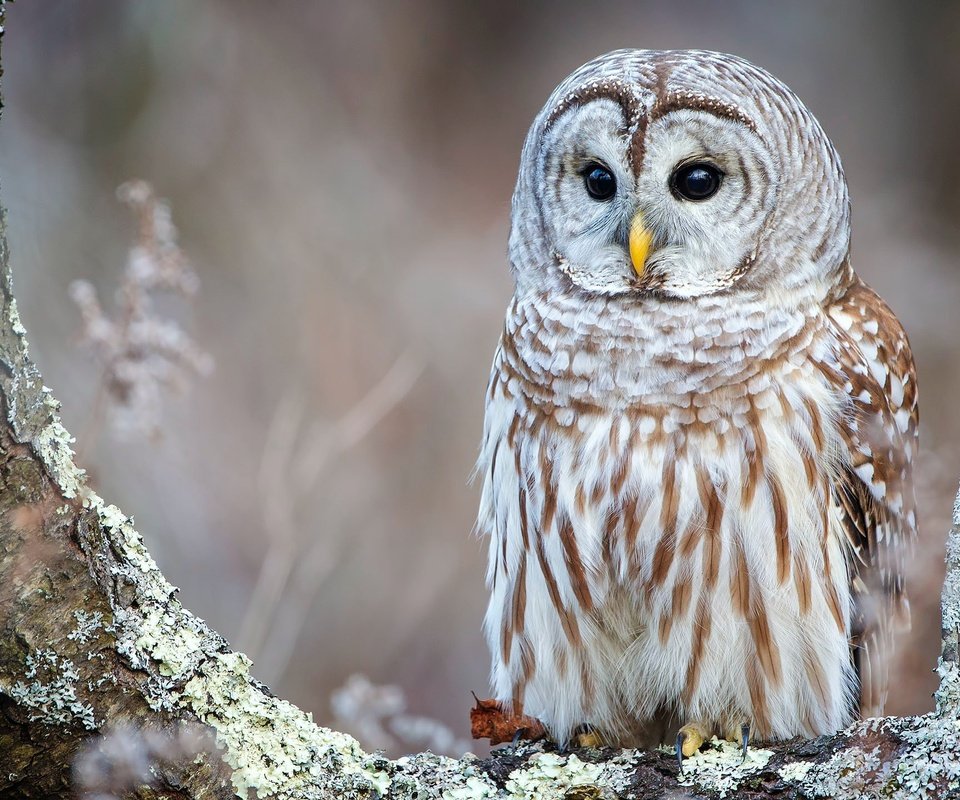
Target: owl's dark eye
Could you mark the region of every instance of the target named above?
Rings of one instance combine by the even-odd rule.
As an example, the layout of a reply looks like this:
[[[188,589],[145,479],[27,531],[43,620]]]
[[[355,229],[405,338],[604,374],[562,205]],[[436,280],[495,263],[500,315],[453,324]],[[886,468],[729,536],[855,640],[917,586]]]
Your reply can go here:
[[[715,166],[705,163],[695,163],[682,166],[673,173],[670,179],[670,189],[679,198],[694,201],[700,201],[708,199],[716,193],[720,186],[723,175]]]
[[[598,201],[606,201],[613,197],[616,192],[616,180],[611,172],[605,167],[596,163],[591,163],[586,168],[584,172],[585,185],[590,196]]]

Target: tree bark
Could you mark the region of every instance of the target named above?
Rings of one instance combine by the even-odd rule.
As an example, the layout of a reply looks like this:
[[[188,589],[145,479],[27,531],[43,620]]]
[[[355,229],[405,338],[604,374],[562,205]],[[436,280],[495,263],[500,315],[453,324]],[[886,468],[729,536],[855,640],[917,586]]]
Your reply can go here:
[[[3,214],[0,218],[0,399],[4,415],[0,425],[0,797],[63,798],[76,796],[74,782],[91,792],[113,792],[139,798],[221,798],[257,796],[261,798],[570,798],[679,798],[960,797],[960,739],[957,720],[960,697],[960,504],[948,539],[948,569],[943,595],[943,647],[936,712],[924,716],[865,720],[836,735],[753,749],[745,764],[732,744],[716,744],[688,761],[681,776],[670,752],[585,749],[559,755],[550,745],[525,743],[487,757],[455,760],[426,753],[395,760],[364,752],[352,737],[315,725],[307,714],[277,697],[250,676],[250,661],[178,603],[175,590],[161,575],[129,518],[92,492],[73,460],[70,436],[58,420],[58,405],[31,360],[13,294]],[[123,775],[111,754],[111,731],[136,745],[141,771]],[[206,730],[215,747],[182,735],[184,730]]]

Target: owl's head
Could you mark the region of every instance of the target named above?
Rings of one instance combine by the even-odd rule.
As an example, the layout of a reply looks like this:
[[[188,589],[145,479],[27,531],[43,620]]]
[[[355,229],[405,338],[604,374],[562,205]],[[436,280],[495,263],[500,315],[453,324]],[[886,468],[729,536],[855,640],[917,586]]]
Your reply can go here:
[[[510,257],[520,289],[574,287],[595,295],[655,294],[666,298],[688,298],[738,291],[785,290],[828,282],[840,269],[849,247],[849,200],[839,158],[817,121],[788,88],[768,73],[739,58],[712,52],[621,50],[600,57],[579,68],[557,88],[532,125],[525,144],[513,203]]]

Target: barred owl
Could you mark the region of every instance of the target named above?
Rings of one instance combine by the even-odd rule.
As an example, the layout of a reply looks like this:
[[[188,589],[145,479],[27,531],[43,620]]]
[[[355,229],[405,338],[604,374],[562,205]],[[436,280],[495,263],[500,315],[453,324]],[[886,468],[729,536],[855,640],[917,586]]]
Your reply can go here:
[[[491,649],[493,692],[505,706],[539,719],[561,744],[586,726],[608,744],[643,747],[668,740],[687,756],[707,737],[772,740],[829,733],[884,708],[893,637],[910,622],[903,564],[917,529],[910,469],[917,438],[917,384],[908,341],[892,311],[851,269],[848,190],[837,153],[813,115],[783,83],[743,59],[711,52],[620,50],[580,67],[555,90],[527,133],[513,200],[509,253],[515,286],[489,380],[479,473],[484,479],[477,527],[489,540],[485,634]]]

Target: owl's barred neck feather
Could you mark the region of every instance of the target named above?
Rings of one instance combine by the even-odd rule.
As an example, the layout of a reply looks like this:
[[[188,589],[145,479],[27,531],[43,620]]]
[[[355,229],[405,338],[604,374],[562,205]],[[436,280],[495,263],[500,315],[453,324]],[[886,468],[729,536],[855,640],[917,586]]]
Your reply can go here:
[[[579,293],[529,292],[516,296],[508,309],[503,340],[503,364],[517,382],[515,387],[532,401],[558,410],[566,407],[590,405],[611,410],[639,406],[704,407],[712,405],[738,407],[745,394],[762,391],[770,383],[769,374],[792,368],[818,349],[813,340],[823,313],[824,293],[806,288],[791,293],[781,292],[775,305],[768,294],[744,293],[696,298],[684,302],[637,296],[595,297]]]

